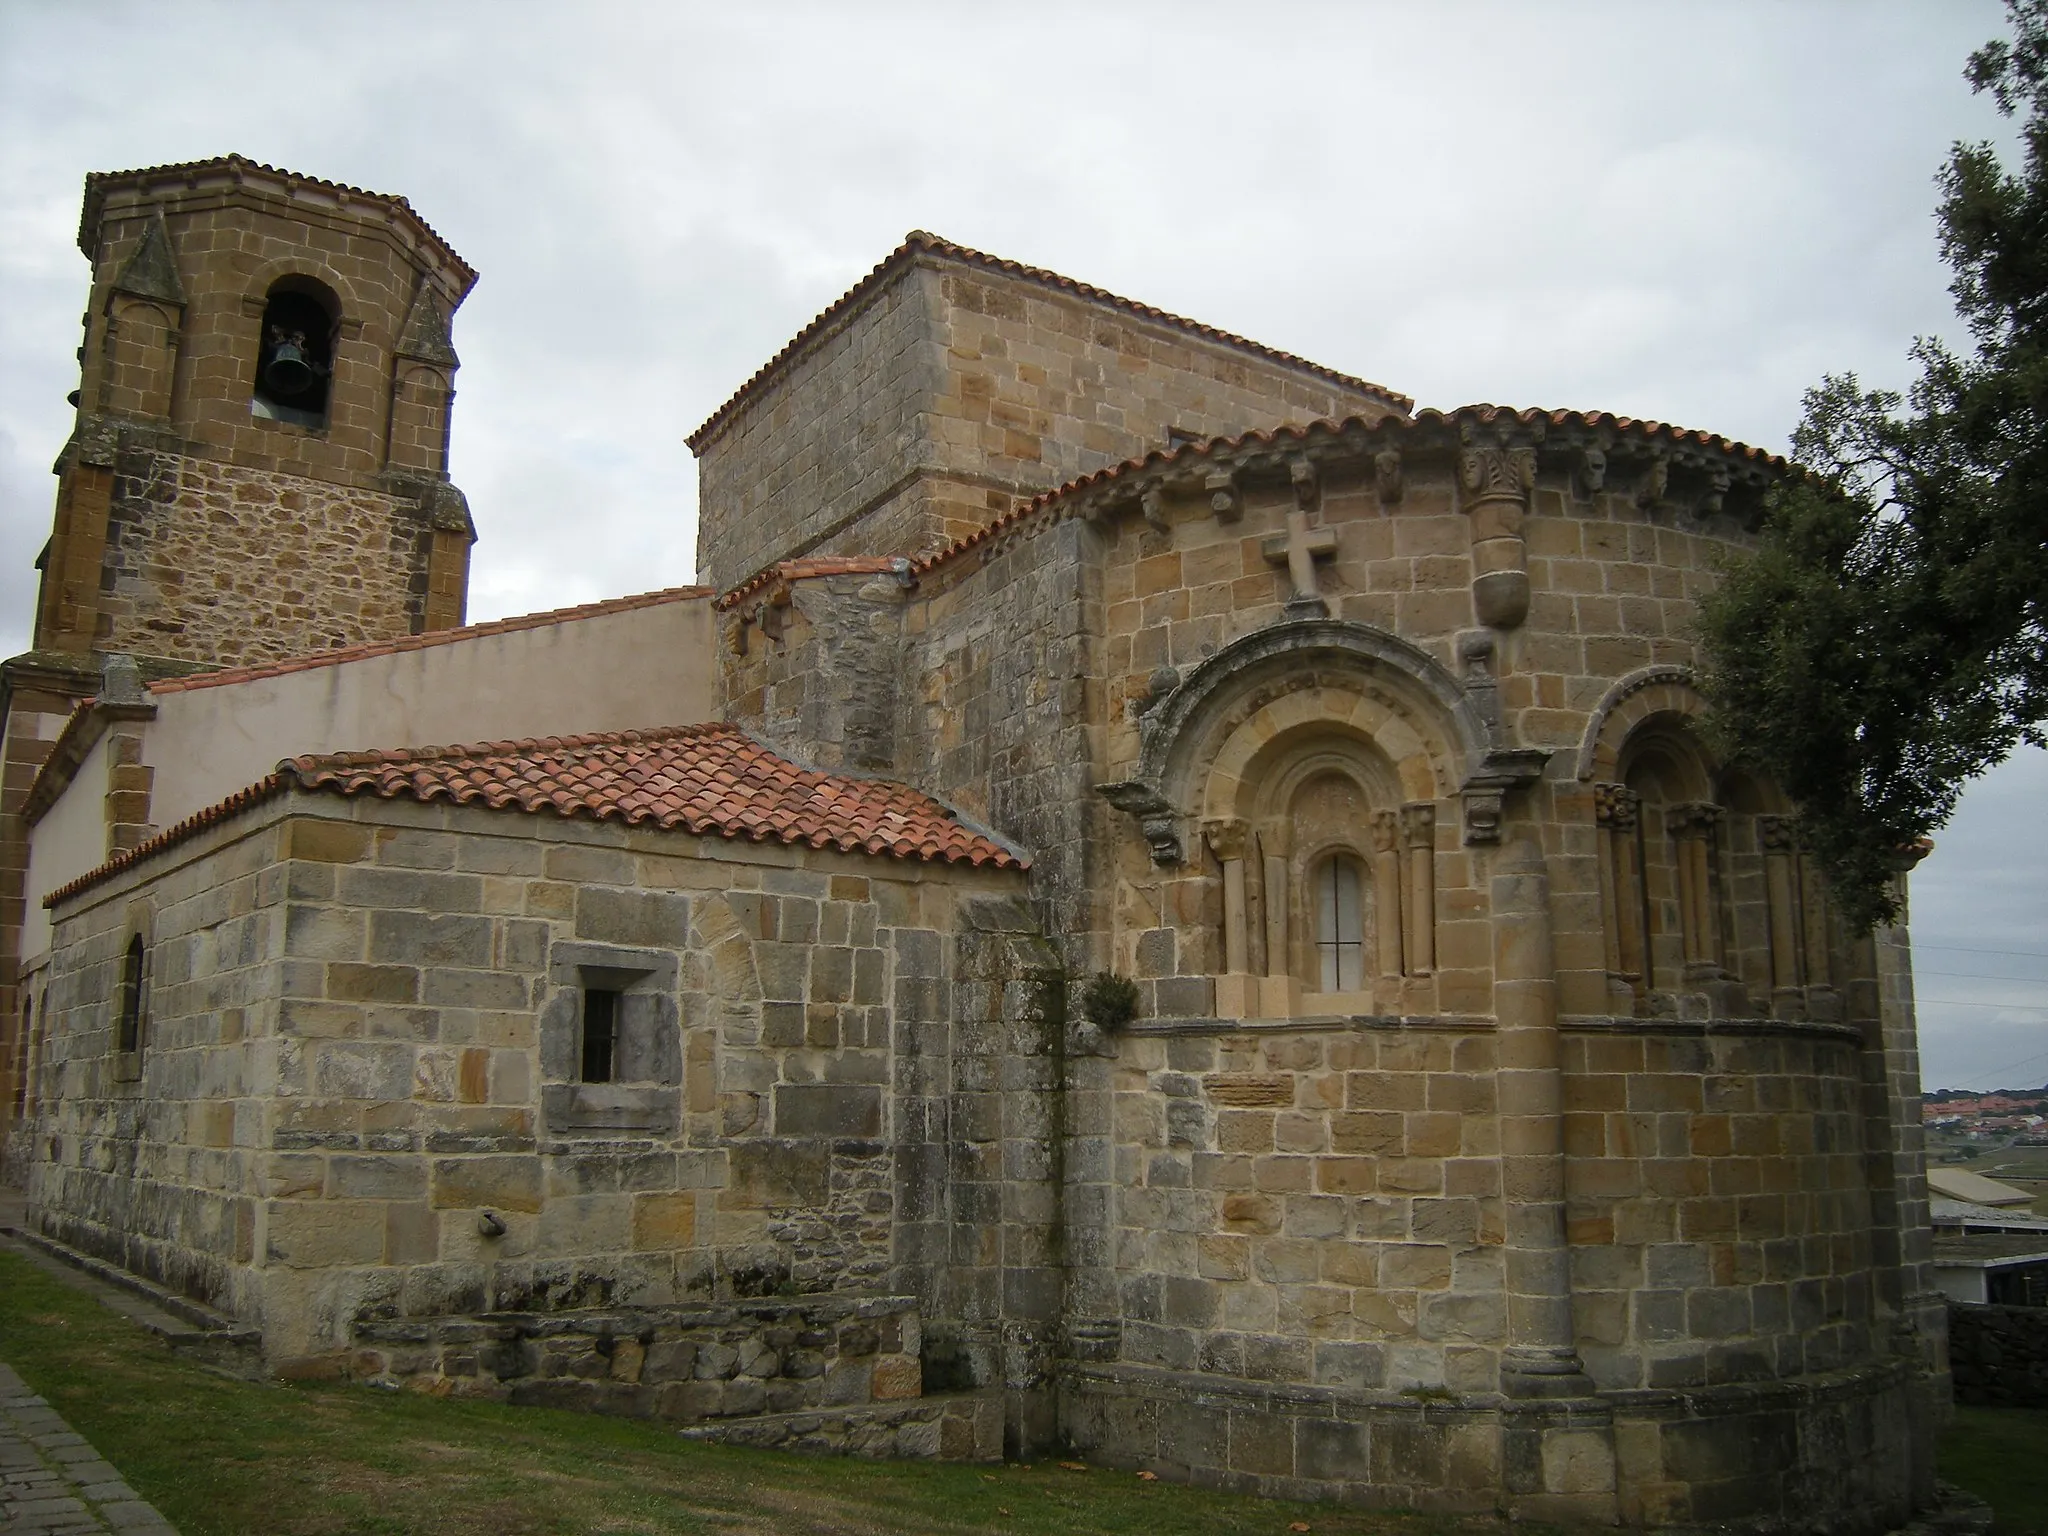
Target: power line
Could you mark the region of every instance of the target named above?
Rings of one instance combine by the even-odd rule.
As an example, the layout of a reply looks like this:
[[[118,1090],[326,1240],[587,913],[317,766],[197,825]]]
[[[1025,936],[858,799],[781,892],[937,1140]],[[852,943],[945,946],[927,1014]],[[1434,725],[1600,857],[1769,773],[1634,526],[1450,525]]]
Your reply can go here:
[[[1920,997],[1915,999],[1916,1006],[1930,1005],[2004,1009],[2008,1011],[2048,1013],[2048,1006],[2015,1004]]]
[[[1915,974],[1960,979],[2030,983],[2048,985],[2048,976],[2036,977],[2025,977],[1997,974],[1975,973],[1961,973],[1915,967]]]
[[[1972,948],[1963,946],[1945,945],[1914,939],[1911,947],[1916,950],[1921,949],[2039,959],[2048,959],[2048,951],[2020,951],[2000,949]]]

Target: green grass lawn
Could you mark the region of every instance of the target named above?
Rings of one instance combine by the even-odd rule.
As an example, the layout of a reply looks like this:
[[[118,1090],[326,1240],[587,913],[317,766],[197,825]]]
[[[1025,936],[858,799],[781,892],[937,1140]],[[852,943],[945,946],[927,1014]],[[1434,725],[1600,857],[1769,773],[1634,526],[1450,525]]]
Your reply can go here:
[[[10,1253],[0,1252],[0,1354],[186,1536],[337,1536],[341,1533],[525,1536],[543,1533],[932,1533],[1156,1533],[1160,1536],[1274,1536],[1306,1530],[1325,1536],[1414,1536],[1502,1530],[1495,1522],[1363,1513],[1214,1494],[1101,1469],[1068,1471],[1052,1460],[1007,1467],[860,1462],[693,1445],[658,1425],[342,1386],[262,1384],[232,1380],[176,1355],[148,1334]]]
[[[1954,1423],[1943,1436],[1939,1454],[1942,1476],[1991,1503],[1996,1516],[1995,1536],[2048,1536],[2048,1410],[1971,1408],[1958,1407]]]
[[[1004,1468],[832,1460],[692,1444],[658,1425],[334,1385],[284,1385],[235,1381],[174,1354],[150,1335],[16,1256],[0,1251],[0,1354],[187,1536],[400,1536],[567,1536],[572,1533],[718,1532],[733,1536],[866,1532],[935,1536],[974,1532],[1244,1536],[1310,1531],[1325,1536],[1442,1536],[1503,1530],[1495,1521],[1371,1514],[1213,1494],[1103,1469],[1069,1471],[1054,1460]],[[2048,1411],[1961,1409],[1941,1448],[1943,1475],[1989,1500],[1999,1513],[1998,1536],[2048,1536]]]

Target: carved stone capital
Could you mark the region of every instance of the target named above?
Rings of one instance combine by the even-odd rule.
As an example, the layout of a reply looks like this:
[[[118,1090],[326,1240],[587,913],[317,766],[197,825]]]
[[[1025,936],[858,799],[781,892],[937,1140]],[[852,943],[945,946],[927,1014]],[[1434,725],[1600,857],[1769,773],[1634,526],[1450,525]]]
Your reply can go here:
[[[1673,836],[1683,839],[1711,839],[1724,814],[1720,806],[1707,802],[1685,802],[1672,805],[1666,812],[1667,825]]]
[[[1534,484],[1535,454],[1533,449],[1492,446],[1469,446],[1461,451],[1459,458],[1461,485],[1470,496],[1483,499],[1500,497],[1526,499]]]
[[[1759,815],[1757,819],[1758,836],[1765,853],[1789,855],[1796,851],[1798,843],[1796,820],[1792,817],[1781,815]]]
[[[1641,797],[1624,785],[1617,783],[1596,783],[1594,787],[1597,823],[1617,833],[1631,833],[1637,828]]]
[[[1371,833],[1374,850],[1380,853],[1394,852],[1398,847],[1400,835],[1400,817],[1397,811],[1390,809],[1374,812],[1371,821]]]
[[[1244,820],[1233,818],[1206,821],[1203,825],[1204,839],[1217,858],[1225,862],[1242,860],[1246,857],[1250,843],[1250,828]]]
[[[1432,803],[1421,802],[1403,806],[1400,811],[1400,825],[1402,841],[1408,847],[1434,847],[1436,809]]]

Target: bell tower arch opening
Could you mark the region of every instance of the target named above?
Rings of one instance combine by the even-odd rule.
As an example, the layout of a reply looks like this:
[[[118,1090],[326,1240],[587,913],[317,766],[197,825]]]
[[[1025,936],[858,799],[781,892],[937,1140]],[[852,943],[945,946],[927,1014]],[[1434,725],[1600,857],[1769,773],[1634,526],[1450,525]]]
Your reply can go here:
[[[276,280],[265,295],[250,412],[257,418],[289,422],[319,430],[327,426],[330,391],[334,371],[335,343],[341,327],[341,303],[330,288],[314,278],[296,273]]]

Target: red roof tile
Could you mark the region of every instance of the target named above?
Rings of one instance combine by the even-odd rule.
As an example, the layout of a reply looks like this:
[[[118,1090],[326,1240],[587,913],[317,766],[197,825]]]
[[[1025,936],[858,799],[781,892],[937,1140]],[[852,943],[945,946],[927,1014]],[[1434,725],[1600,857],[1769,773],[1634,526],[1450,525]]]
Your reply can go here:
[[[365,642],[274,662],[160,680],[148,685],[151,693],[160,694],[223,686],[387,655],[419,650],[470,639],[513,632],[710,596],[714,590],[707,586],[684,586],[448,629],[438,630],[383,641]]]
[[[399,212],[437,245],[464,276],[463,292],[472,287],[478,275],[403,196],[379,193],[257,162],[233,153],[208,159],[111,172],[92,172],[86,176],[78,240],[80,250],[90,259],[95,256],[99,224],[108,190],[119,184],[173,177],[194,177],[211,172],[226,171],[239,175],[251,172],[284,180],[288,184],[303,184],[374,202]]]
[[[1382,400],[1404,414],[1413,407],[1411,397],[1249,339],[1077,281],[1054,272],[1001,258],[953,243],[924,231],[911,231],[899,247],[809,323],[685,439],[694,453],[771,375],[815,337],[926,252],[1031,281],[1294,368]]]
[[[700,725],[447,747],[302,756],[281,762],[273,774],[53,892],[44,902],[49,907],[251,805],[290,790],[457,804],[623,822],[628,825],[926,861],[1013,870],[1029,868],[1029,860],[956,819],[938,800],[902,784],[826,773],[788,761],[727,724]]]

